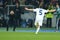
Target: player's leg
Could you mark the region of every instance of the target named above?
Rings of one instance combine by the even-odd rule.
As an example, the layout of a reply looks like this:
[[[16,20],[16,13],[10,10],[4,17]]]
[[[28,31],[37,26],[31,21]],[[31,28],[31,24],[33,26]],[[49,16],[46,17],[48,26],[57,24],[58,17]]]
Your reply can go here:
[[[37,27],[36,33],[37,35],[39,31],[41,26],[42,26],[42,21],[44,20],[39,20],[35,22],[36,27]]]
[[[36,29],[36,33],[37,35],[40,29],[40,26],[38,22],[36,23],[37,31]]]
[[[58,27],[59,17],[56,21],[57,25],[56,23],[56,32],[58,32]]]

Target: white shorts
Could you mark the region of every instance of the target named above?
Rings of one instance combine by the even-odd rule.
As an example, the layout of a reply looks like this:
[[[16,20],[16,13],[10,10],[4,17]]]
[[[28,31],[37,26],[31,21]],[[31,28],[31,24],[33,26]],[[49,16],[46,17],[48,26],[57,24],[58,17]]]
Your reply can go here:
[[[37,25],[37,23],[41,26],[42,26],[43,20],[44,19],[36,19],[35,21],[35,25]]]

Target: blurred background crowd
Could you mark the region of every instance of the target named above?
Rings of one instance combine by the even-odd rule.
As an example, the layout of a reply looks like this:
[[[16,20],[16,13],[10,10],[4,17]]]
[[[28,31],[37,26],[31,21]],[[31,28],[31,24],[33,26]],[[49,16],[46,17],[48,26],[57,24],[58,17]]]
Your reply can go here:
[[[21,17],[21,15],[25,13],[25,12],[24,8],[19,5],[33,5],[35,9],[36,8],[41,7],[42,8],[52,10],[50,9],[55,9],[57,5],[60,6],[60,0],[0,0],[0,27],[7,27],[8,26],[13,27],[11,26],[20,27],[23,23],[23,26],[27,24],[28,26],[33,27],[33,24],[34,20],[29,19],[27,23],[25,22],[28,20],[23,20]],[[47,13],[49,14],[46,14],[45,18],[46,16],[47,20],[46,23],[47,21],[46,25],[47,23],[46,27],[52,27],[52,22],[53,14],[52,13]],[[11,9],[10,7],[8,11],[8,6],[10,5],[14,5],[16,5],[12,7],[12,6],[11,7]],[[8,15],[8,13],[9,13],[9,14]],[[28,17],[28,16],[27,15],[27,17]]]

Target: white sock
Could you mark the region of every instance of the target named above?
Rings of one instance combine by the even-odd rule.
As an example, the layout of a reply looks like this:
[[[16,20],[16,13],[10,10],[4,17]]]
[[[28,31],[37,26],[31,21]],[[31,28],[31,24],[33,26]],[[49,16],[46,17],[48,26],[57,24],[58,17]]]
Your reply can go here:
[[[36,34],[38,34],[40,27],[41,26],[39,26],[36,31]]]

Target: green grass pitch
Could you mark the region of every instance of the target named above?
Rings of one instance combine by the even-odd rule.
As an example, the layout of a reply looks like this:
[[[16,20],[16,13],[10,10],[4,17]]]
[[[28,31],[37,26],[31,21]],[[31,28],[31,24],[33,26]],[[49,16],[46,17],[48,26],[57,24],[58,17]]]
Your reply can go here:
[[[0,32],[0,40],[60,40],[60,32],[39,32],[37,35],[33,32]]]

